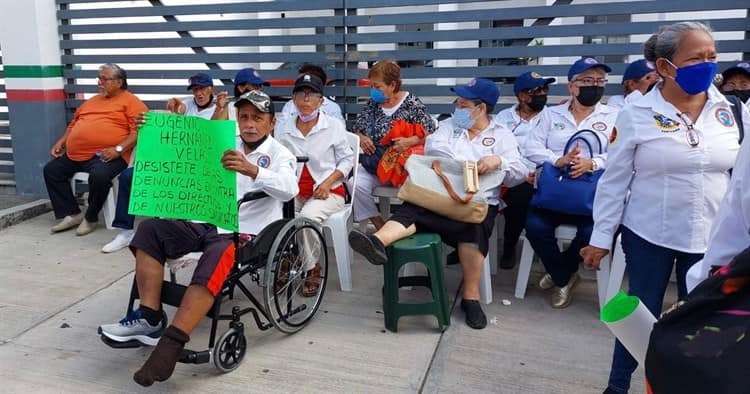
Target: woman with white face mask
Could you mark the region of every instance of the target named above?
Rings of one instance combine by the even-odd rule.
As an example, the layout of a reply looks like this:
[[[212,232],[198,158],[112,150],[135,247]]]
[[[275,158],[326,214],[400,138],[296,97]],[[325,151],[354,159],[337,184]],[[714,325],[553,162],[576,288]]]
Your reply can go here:
[[[685,298],[687,292],[685,282],[687,270],[702,258],[707,246],[710,229],[728,185],[739,147],[739,130],[729,102],[712,84],[717,69],[715,44],[710,29],[700,22],[683,22],[663,27],[644,44],[645,59],[653,62],[663,80],[641,99],[625,105],[616,122],[617,133],[611,139],[607,169],[598,184],[594,207],[594,229],[588,246],[580,251],[585,264],[598,269],[600,261],[611,249],[616,232],[620,229],[622,245],[625,255],[630,295],[637,296],[655,316],[660,316],[664,296],[672,271],[675,266],[679,299]],[[618,341],[615,346],[607,393],[625,393],[629,390],[631,375],[638,363]]]
[[[358,170],[355,197],[353,208],[354,220],[358,222],[369,219],[377,229],[385,223],[379,214],[372,196],[373,189],[382,184],[376,174],[376,169],[379,161],[386,149],[380,141],[391,129],[394,121],[403,120],[409,123],[422,125],[428,135],[436,129],[435,123],[419,98],[409,92],[402,90],[402,83],[400,75],[400,68],[394,61],[382,60],[373,65],[368,74],[370,85],[370,100],[357,116],[352,128],[360,139],[360,148],[363,153],[360,157],[360,166]],[[398,152],[403,152],[415,145],[424,144],[424,138],[414,137],[398,138],[391,146]]]
[[[497,175],[495,184],[484,191],[489,205],[488,213],[482,223],[476,224],[454,221],[411,203],[405,202],[395,214],[391,216],[381,229],[371,235],[355,230],[349,234],[351,247],[375,265],[387,264],[385,247],[417,232],[430,232],[439,234],[443,242],[457,248],[463,274],[463,280],[461,309],[465,312],[466,323],[473,329],[482,329],[488,323],[479,303],[479,284],[484,259],[489,249],[489,238],[493,230],[498,210],[505,206],[499,197],[501,182],[508,186],[514,186],[526,180],[527,170],[522,162],[517,143],[511,131],[504,126],[496,123],[489,116],[499,97],[499,91],[494,82],[486,79],[473,79],[468,85],[452,88],[457,96],[456,109],[451,119],[441,122],[438,130],[426,138],[425,155],[446,157],[458,160],[476,162],[479,175],[497,171],[504,173],[504,179]]]
[[[299,192],[295,199],[295,210],[299,216],[321,223],[334,213],[343,209],[345,204],[344,178],[352,169],[355,158],[355,152],[346,139],[347,132],[343,123],[322,111],[324,82],[314,74],[303,74],[296,80],[292,95],[292,101],[296,111],[296,116],[288,118],[275,128],[275,138],[295,155],[308,157],[308,162],[298,164],[297,169]],[[306,239],[304,244],[302,268],[307,272],[302,292],[303,296],[315,296],[320,289],[321,282],[318,249],[314,243],[316,239],[306,232],[302,236]],[[282,261],[282,269],[288,269],[289,262]]]

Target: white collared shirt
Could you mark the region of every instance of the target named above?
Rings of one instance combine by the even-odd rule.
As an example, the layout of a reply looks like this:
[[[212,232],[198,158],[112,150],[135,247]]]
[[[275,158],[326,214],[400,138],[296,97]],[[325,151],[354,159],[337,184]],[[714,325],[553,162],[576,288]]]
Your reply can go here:
[[[348,133],[343,123],[321,112],[315,125],[305,137],[296,126],[297,115],[288,119],[275,130],[275,138],[296,156],[307,156],[310,160],[305,164],[315,182],[314,189],[337,169],[346,177],[352,169],[355,157],[355,152],[346,139]],[[302,174],[303,164],[301,162],[297,167],[297,178]],[[340,185],[344,178],[334,184],[332,188]]]
[[[520,149],[512,133],[505,126],[498,124],[492,119],[487,128],[471,140],[467,130],[455,126],[451,117],[439,123],[438,129],[426,138],[425,147],[425,155],[446,157],[464,161],[478,161],[485,156],[498,156],[501,160],[499,171],[506,173],[501,182],[510,187],[517,185],[525,181],[527,176],[527,169],[521,161]],[[501,204],[499,198],[501,178],[497,176],[497,184],[486,190],[484,196],[491,205]],[[498,207],[503,208],[504,204]]]
[[[199,109],[192,96],[188,99],[183,100],[183,104],[185,105],[186,109],[184,115],[189,116],[194,116],[202,118],[208,120],[210,120],[214,113],[216,107],[215,102],[203,109]]]
[[[339,120],[345,123],[340,106],[335,102],[324,96],[323,97],[323,103],[320,109],[320,111],[331,117]],[[283,124],[289,119],[297,119],[298,111],[292,100],[288,100],[284,105],[281,112],[276,114],[276,120],[277,124]]]
[[[708,272],[712,266],[720,266],[728,264],[732,259],[750,245],[750,144],[743,142],[736,160],[729,186],[712,226],[708,246],[703,260],[693,265],[687,273],[687,287],[689,292],[699,283],[708,277]],[[745,130],[750,130],[750,110],[740,108],[742,112],[743,123]]]
[[[728,170],[733,167],[739,147],[739,131],[729,104],[714,86],[709,88],[707,102],[693,126],[699,140],[697,147],[690,147],[686,124],[689,119],[678,116],[678,110],[670,103],[666,102],[658,85],[642,99],[625,106],[618,117],[616,136],[611,145],[607,169],[598,183],[593,212],[595,224],[590,244],[597,247],[609,249],[618,226],[622,224],[649,243],[687,253],[705,253],[710,227],[717,213],[719,204],[727,189],[730,177]],[[630,195],[626,203],[625,197],[629,189]]]
[[[620,110],[625,104],[630,103],[644,96],[639,90],[634,90],[626,96],[620,95],[611,96],[607,102],[606,105],[615,109]]]
[[[541,121],[542,113],[547,110],[546,105],[542,110],[529,120],[524,119],[517,113],[518,103],[504,110],[495,115],[494,119],[496,123],[504,126],[512,132],[515,137],[518,144],[521,149],[522,161],[530,173],[536,171],[536,164],[526,158],[523,148],[531,130],[538,127]]]
[[[244,156],[251,163],[259,167],[255,179],[237,173],[237,195],[240,200],[247,192],[262,191],[270,196],[242,204],[239,210],[239,228],[241,233],[257,235],[264,228],[274,221],[282,219],[283,215],[283,203],[295,197],[299,191],[295,174],[296,158],[291,152],[272,137],[268,136],[266,140],[252,152]],[[244,144],[240,137],[237,137],[237,150],[244,152]],[[218,233],[228,233],[232,231],[218,228]]]
[[[588,129],[597,133],[603,153],[599,154],[597,145],[590,134],[583,137],[592,144],[593,158],[599,169],[606,168],[608,142],[617,117],[618,111],[603,104],[597,103],[594,111],[579,124],[575,124],[575,119],[569,109],[571,98],[567,103],[550,107],[543,112],[539,126],[531,130],[523,148],[526,158],[538,165],[548,162],[554,162],[564,155],[564,148],[569,139],[578,131]],[[581,157],[592,158],[585,144],[579,144]]]

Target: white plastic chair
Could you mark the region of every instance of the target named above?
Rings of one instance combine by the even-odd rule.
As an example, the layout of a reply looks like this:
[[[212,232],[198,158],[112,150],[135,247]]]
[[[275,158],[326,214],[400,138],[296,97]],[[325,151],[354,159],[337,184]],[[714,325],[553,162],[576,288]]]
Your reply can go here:
[[[112,223],[114,219],[116,208],[116,192],[118,185],[117,177],[112,179],[112,186],[109,191],[104,205],[102,210],[104,215],[105,223],[107,229],[113,229]],[[71,179],[71,189],[75,194],[76,181],[79,181],[84,184],[88,184],[89,174],[85,172],[76,172]]]
[[[354,259],[353,252],[348,242],[348,235],[353,226],[352,215],[352,204],[349,203],[340,211],[333,214],[326,219],[322,224],[323,230],[328,229],[332,239],[341,288],[342,291],[352,291],[352,282],[351,267]],[[355,160],[353,170],[353,181],[351,184],[356,185],[357,171],[359,160],[359,138],[353,133],[347,133],[347,140],[353,148],[355,152]],[[351,196],[351,201],[354,201],[354,195],[356,188],[352,187],[350,192]]]
[[[609,299],[616,293],[615,289],[619,290],[624,271],[624,255],[622,254],[619,237],[618,237],[614,254],[616,256],[613,260],[612,254],[606,256],[600,263],[600,270],[596,271],[598,296],[600,308],[604,306]],[[516,283],[515,293],[515,297],[520,299],[524,298],[528,284],[534,253],[530,243],[526,238],[524,233],[522,237],[523,246]],[[577,227],[570,225],[561,225],[555,229],[555,236],[557,240],[559,249],[563,250],[563,244],[571,242],[574,239],[577,232]],[[610,276],[610,268],[613,261],[615,265],[613,269],[617,275]],[[614,291],[611,296],[607,289]]]

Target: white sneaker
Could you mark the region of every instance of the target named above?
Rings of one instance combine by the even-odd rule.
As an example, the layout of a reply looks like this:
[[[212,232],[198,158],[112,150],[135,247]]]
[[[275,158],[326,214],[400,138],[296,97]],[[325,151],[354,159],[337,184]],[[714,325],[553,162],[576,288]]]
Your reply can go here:
[[[117,234],[115,238],[100,250],[104,253],[111,253],[127,247],[130,243],[134,236],[135,231],[131,229],[129,230],[123,230]]]

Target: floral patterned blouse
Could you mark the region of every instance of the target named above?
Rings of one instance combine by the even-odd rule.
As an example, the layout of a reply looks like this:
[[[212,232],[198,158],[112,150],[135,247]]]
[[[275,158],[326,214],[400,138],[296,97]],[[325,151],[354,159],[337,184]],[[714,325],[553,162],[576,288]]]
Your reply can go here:
[[[393,121],[402,119],[410,123],[421,124],[428,134],[436,131],[436,125],[432,118],[427,112],[426,108],[419,98],[409,93],[400,106],[391,116],[386,115],[379,105],[370,99],[367,104],[357,116],[353,126],[353,130],[360,132],[370,137],[376,145],[380,145],[380,140],[391,130]]]

